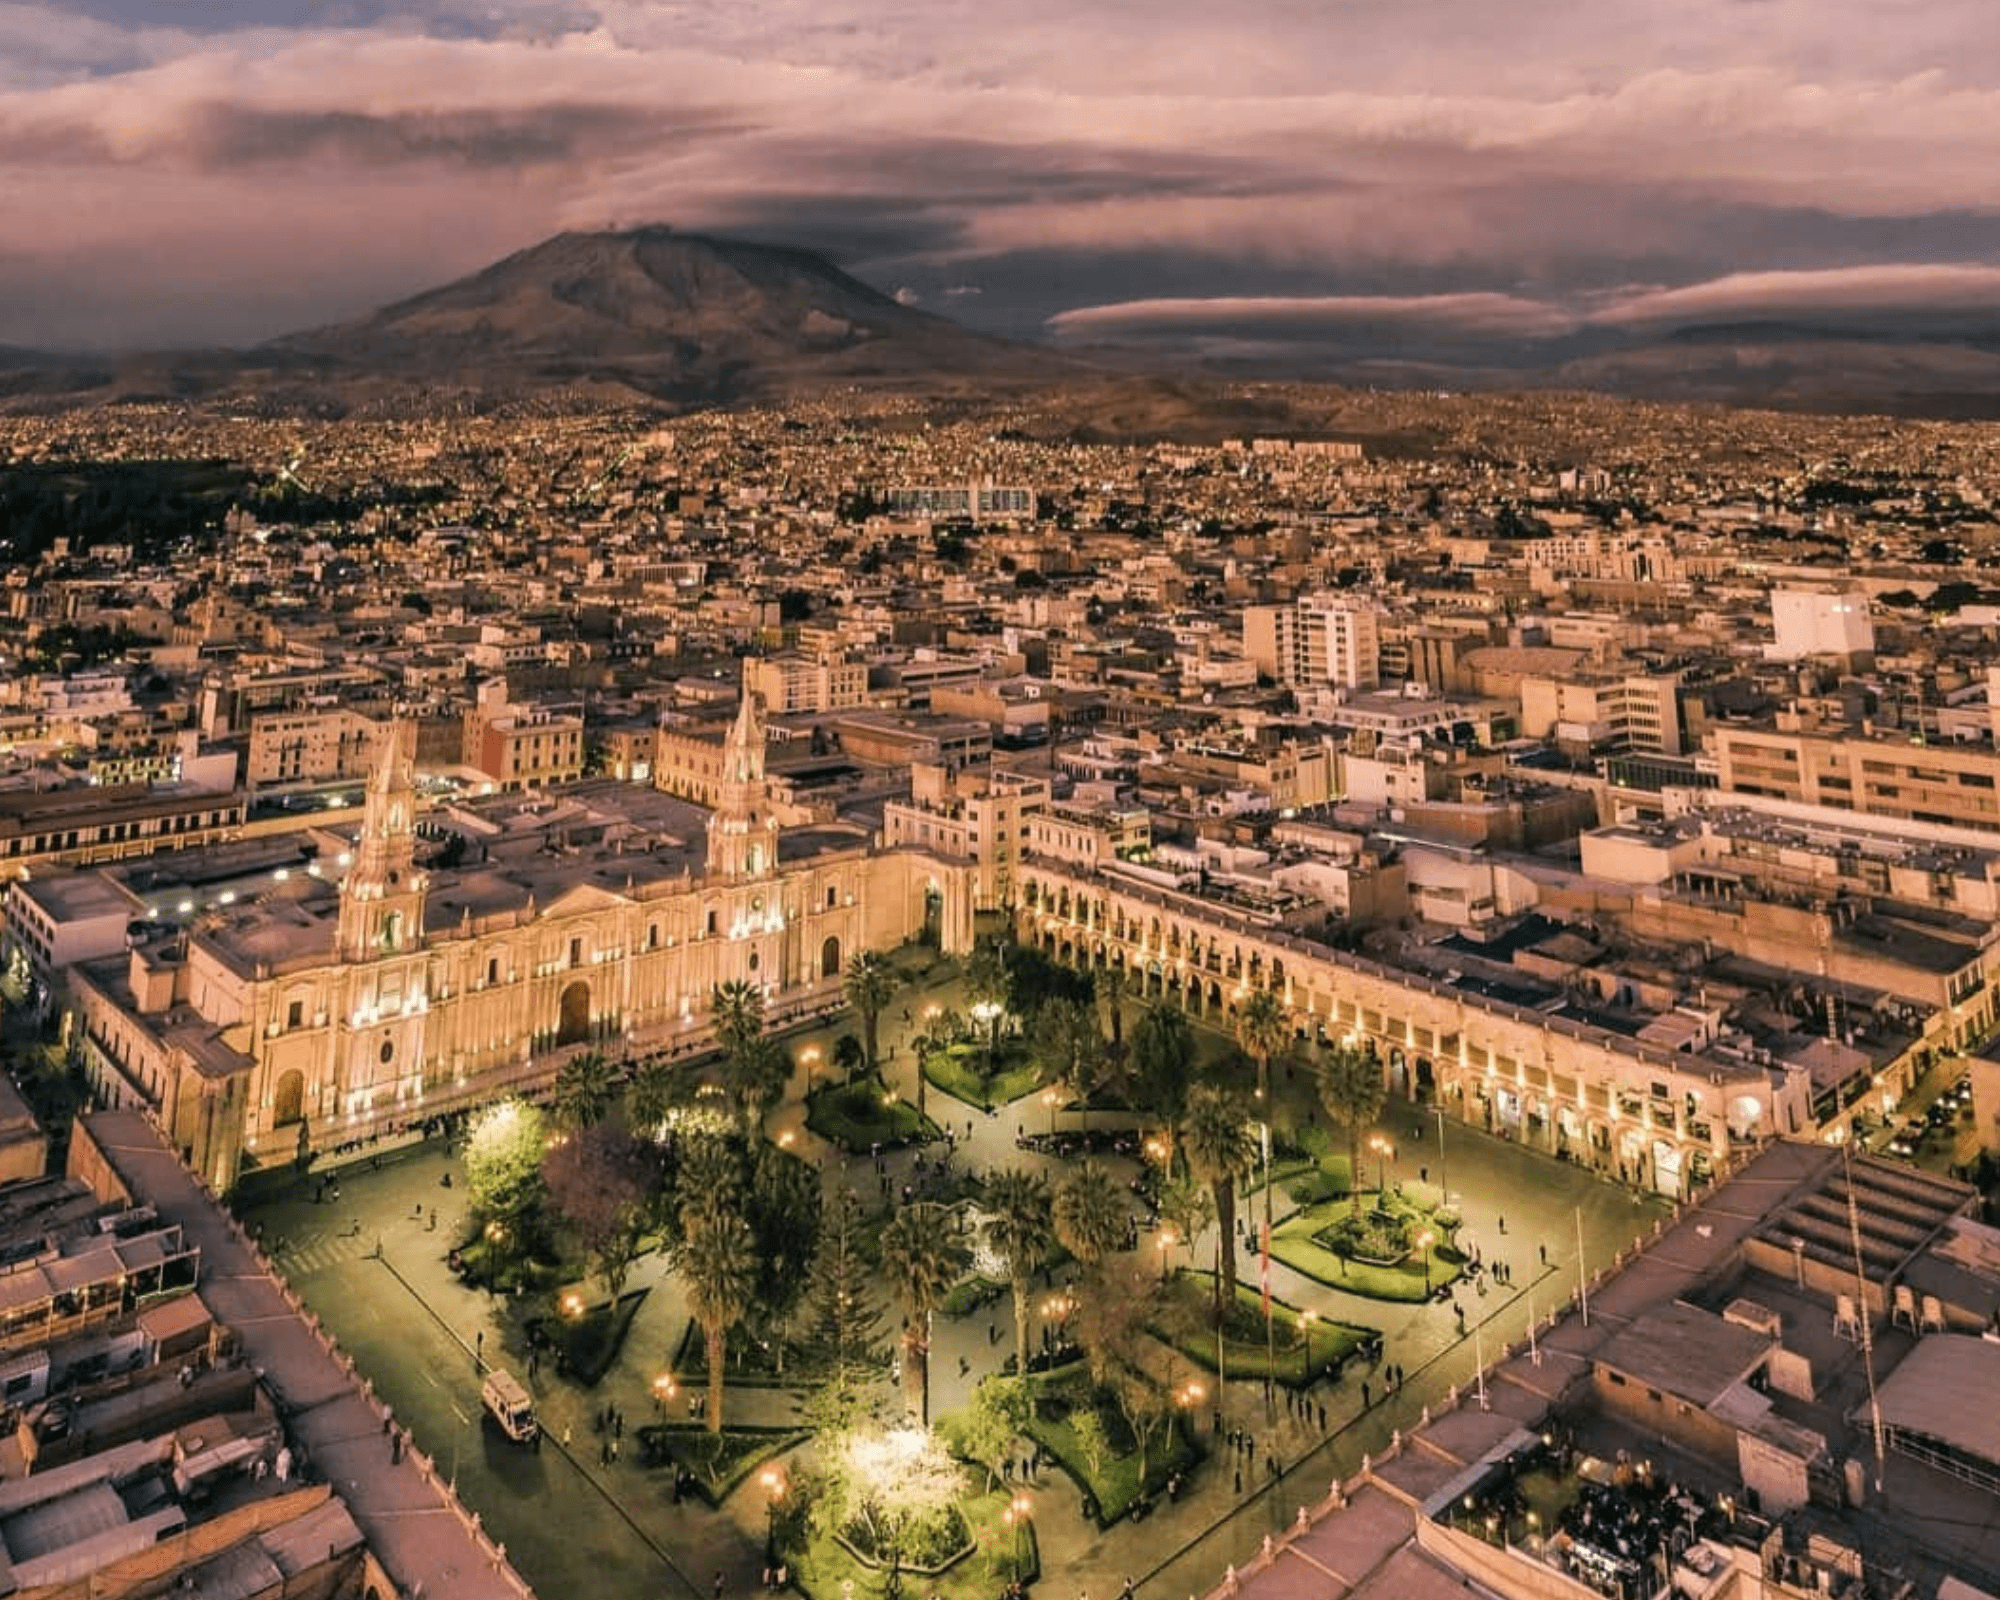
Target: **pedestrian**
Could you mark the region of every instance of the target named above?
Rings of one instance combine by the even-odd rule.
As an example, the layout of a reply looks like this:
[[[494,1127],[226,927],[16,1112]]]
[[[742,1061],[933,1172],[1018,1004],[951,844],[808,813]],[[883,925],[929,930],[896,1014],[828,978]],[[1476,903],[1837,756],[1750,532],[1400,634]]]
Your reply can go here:
[[[1242,1491],[1242,1472],[1241,1467],[1239,1464],[1234,1471],[1234,1492],[1240,1495]]]
[[[723,1572],[719,1568],[714,1575],[712,1586],[712,1593],[715,1600],[720,1600],[724,1590],[725,1581]]]
[[[483,1355],[483,1345],[484,1335],[483,1330],[477,1330],[475,1334],[475,1351],[476,1355]]]
[[[1508,1232],[1504,1215],[1499,1215],[1497,1219],[1498,1232],[1503,1236]]]
[[[1361,1385],[1364,1410],[1372,1407],[1372,1395],[1369,1383],[1365,1379]]]
[[[1326,1431],[1327,1423],[1326,1408],[1322,1401],[1317,1407],[1319,1428],[1322,1432]]]
[[[618,1440],[615,1436],[609,1443],[609,1464],[615,1464],[619,1461],[620,1445]]]
[[[1539,1247],[1541,1265],[1546,1266],[1548,1261],[1548,1251],[1546,1243],[1542,1243]]]

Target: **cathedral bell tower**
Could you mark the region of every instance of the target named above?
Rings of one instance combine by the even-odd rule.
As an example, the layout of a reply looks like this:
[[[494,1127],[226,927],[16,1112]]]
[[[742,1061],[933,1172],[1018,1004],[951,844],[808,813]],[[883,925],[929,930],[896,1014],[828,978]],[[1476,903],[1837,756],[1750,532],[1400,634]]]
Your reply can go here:
[[[360,962],[414,950],[421,945],[426,878],[414,867],[415,819],[414,727],[398,719],[388,726],[377,765],[368,782],[362,831],[353,863],[341,887],[337,950],[343,961]]]
[[[765,765],[765,731],[759,698],[750,686],[747,661],[740,707],[724,748],[724,771],[717,805],[710,819],[707,838],[707,870],[710,877],[766,876],[776,871],[779,832],[768,789]]]

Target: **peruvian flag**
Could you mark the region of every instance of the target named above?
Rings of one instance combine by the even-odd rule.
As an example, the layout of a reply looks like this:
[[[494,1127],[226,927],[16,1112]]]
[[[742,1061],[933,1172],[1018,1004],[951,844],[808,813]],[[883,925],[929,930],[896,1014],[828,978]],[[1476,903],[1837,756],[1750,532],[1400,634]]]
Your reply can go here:
[[[1260,1223],[1262,1314],[1268,1322],[1271,1314],[1271,1237],[1269,1220]]]

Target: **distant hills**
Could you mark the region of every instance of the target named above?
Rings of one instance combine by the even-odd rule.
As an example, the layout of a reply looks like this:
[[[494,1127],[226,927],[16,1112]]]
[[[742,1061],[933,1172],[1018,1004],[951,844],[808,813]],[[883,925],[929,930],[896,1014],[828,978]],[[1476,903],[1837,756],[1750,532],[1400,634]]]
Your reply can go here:
[[[246,351],[169,352],[84,360],[0,348],[0,394],[28,403],[207,398],[265,407],[335,412],[498,404],[532,398],[606,402],[650,400],[675,407],[734,404],[842,384],[924,390],[976,383],[1008,386],[1060,381],[1091,370],[1076,359],[1049,349],[984,335],[881,294],[810,252],[648,228],[558,235],[472,275],[347,322],[282,337]]]
[[[0,346],[0,406],[20,409],[137,401],[207,401],[253,411],[339,415],[543,405],[656,404],[673,409],[753,403],[845,385],[949,397],[1060,390],[1081,434],[1187,436],[1258,422],[1217,381],[1269,379],[1397,388],[1593,390],[1642,399],[2000,419],[2000,327],[1808,327],[1769,322],[1607,332],[1535,342],[1428,344],[1388,328],[1323,345],[1308,337],[1238,348],[1231,357],[1170,336],[1094,347],[1055,347],[994,337],[900,302],[806,251],[651,228],[560,234],[468,276],[350,321],[286,336],[253,348],[75,357]]]

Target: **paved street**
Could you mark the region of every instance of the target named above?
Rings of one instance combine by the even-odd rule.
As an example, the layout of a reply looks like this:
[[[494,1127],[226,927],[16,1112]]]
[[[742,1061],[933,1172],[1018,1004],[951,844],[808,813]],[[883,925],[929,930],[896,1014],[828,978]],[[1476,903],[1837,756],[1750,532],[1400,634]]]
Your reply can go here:
[[[542,1595],[707,1593],[719,1570],[731,1595],[755,1591],[761,1566],[763,1507],[753,1484],[718,1511],[671,1503],[666,1477],[632,1464],[600,1465],[592,1418],[607,1401],[623,1409],[629,1429],[652,1417],[651,1379],[669,1365],[686,1323],[685,1303],[657,1256],[638,1263],[631,1285],[649,1290],[617,1370],[588,1392],[545,1371],[530,1381],[549,1436],[540,1452],[525,1451],[480,1422],[480,1360],[529,1376],[520,1323],[533,1310],[466,1289],[448,1270],[444,1253],[463,1233],[464,1186],[440,1186],[456,1163],[436,1144],[344,1169],[339,1200],[315,1205],[310,1188],[254,1211],[287,1274],[379,1388]],[[1274,1264],[1273,1291],[1283,1300],[1384,1331],[1384,1360],[1407,1369],[1405,1391],[1391,1398],[1379,1372],[1351,1368],[1348,1380],[1315,1390],[1310,1424],[1267,1406],[1259,1383],[1231,1382],[1226,1400],[1228,1426],[1254,1429],[1260,1447],[1239,1492],[1232,1463],[1219,1453],[1193,1472],[1176,1505],[1101,1532],[1084,1520],[1075,1488],[1057,1474],[1035,1490],[1036,1527],[1053,1593],[1115,1594],[1127,1577],[1162,1600],[1205,1588],[1347,1469],[1452,1385],[1470,1382],[1479,1345],[1489,1360],[1575,1288],[1579,1212],[1586,1258],[1593,1269],[1652,1227],[1661,1207],[1575,1168],[1451,1122],[1446,1125],[1444,1168],[1466,1214],[1463,1235],[1514,1269],[1512,1288],[1460,1289],[1466,1334],[1448,1305],[1392,1305],[1340,1293]],[[1011,1351],[1011,1307],[1005,1297],[980,1314],[937,1324],[933,1365],[933,1415],[954,1409]],[[1016,1126],[1046,1127],[1046,1111],[1034,1100],[989,1116],[931,1089],[930,1112],[958,1135],[957,1164],[984,1172],[1019,1164],[1059,1175],[1063,1162],[1015,1147]],[[891,1083],[914,1095],[914,1058],[906,1043],[927,1005],[959,1003],[953,984],[906,990],[882,1022]],[[1401,1146],[1389,1176],[1439,1175],[1436,1120],[1422,1107],[1389,1105],[1381,1126]],[[877,1188],[866,1157],[845,1162],[805,1132],[796,1098],[770,1119],[835,1184],[853,1179],[871,1204]],[[732,1389],[731,1419],[779,1424],[797,1415],[783,1390]],[[825,1051],[838,1027],[788,1037],[796,1060],[815,1042]],[[892,1191],[912,1176],[912,1153],[887,1158]],[[608,1572],[631,1575],[616,1591],[605,1586]],[[1212,1259],[1212,1241],[1201,1240],[1192,1259]],[[1305,1094],[1304,1072],[1279,1093]],[[1285,1470],[1276,1484],[1264,1474],[1271,1458]],[[1255,1282],[1255,1263],[1242,1257],[1245,1281]]]

